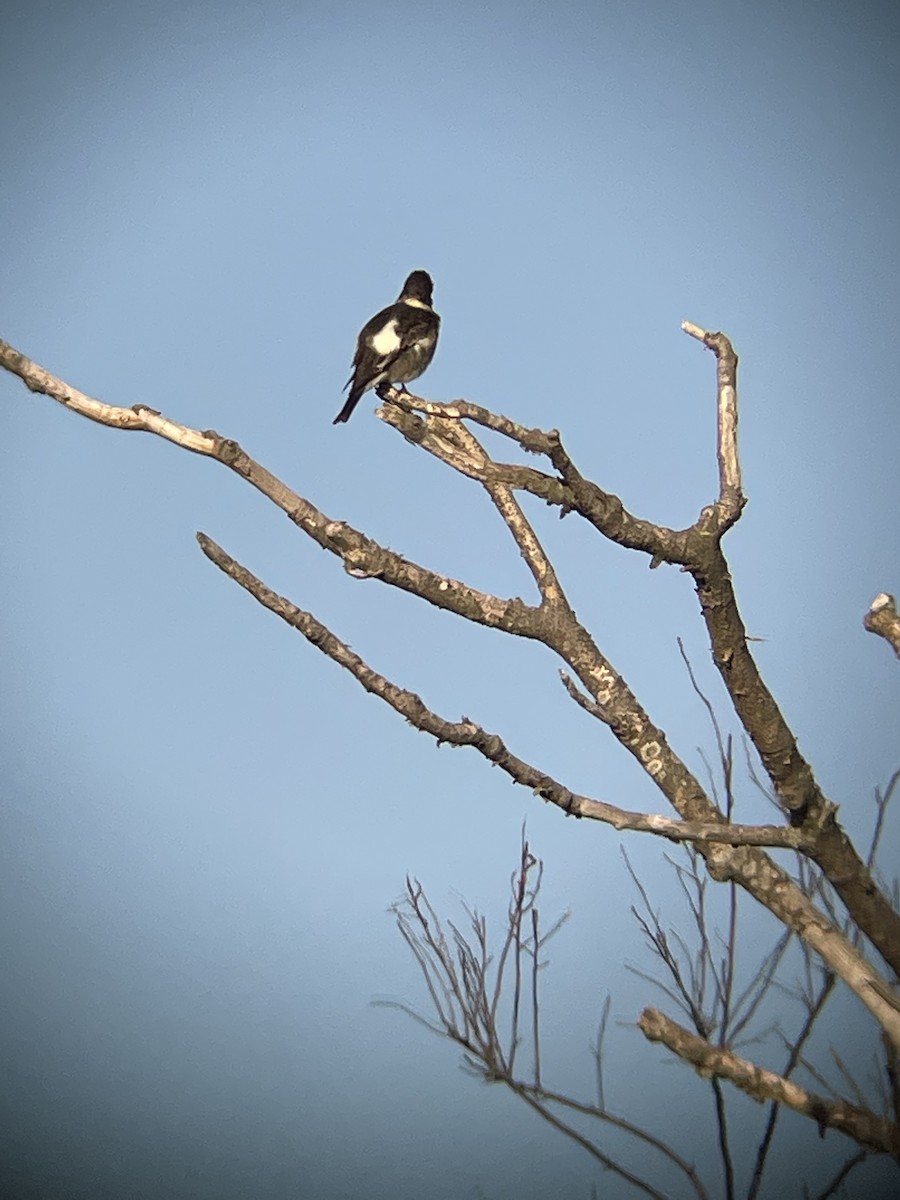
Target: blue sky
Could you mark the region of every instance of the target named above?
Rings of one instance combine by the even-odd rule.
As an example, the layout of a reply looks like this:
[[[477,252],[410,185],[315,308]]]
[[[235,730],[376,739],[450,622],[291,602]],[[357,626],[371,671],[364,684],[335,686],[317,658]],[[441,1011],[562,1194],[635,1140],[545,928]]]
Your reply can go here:
[[[874,593],[898,590],[898,340],[898,12],[872,3],[314,4],[103,3],[6,5],[0,60],[0,335],[76,386],[113,404],[147,403],[179,421],[230,436],[319,507],[418,561],[492,591],[531,596],[523,563],[483,497],[376,421],[370,393],[346,427],[333,428],[357,330],[417,266],[432,272],[442,340],[419,390],[436,401],[463,396],[529,424],[558,428],[581,469],[646,518],[687,525],[715,493],[713,358],[678,330],[683,318],[730,333],[741,356],[741,442],[748,506],[727,547],[760,665],[850,831],[870,828],[873,790],[900,764],[900,677],[889,650],[860,626]],[[684,1067],[666,1064],[629,1024],[653,995],[622,964],[643,964],[616,835],[546,810],[464,752],[435,749],[210,567],[193,541],[199,528],[447,718],[473,717],[573,787],[632,808],[660,809],[651,787],[609,737],[563,695],[551,657],[349,576],[229,473],[152,438],[101,430],[0,377],[4,467],[0,481],[3,972],[4,1182],[44,1197],[338,1198],[588,1196],[594,1166],[505,1095],[462,1076],[452,1049],[372,998],[421,999],[417,977],[386,910],[413,871],[443,911],[461,894],[499,918],[523,820],[547,867],[545,910],[573,909],[547,977],[547,1067],[559,1088],[590,1090],[589,1042],[607,990],[617,1022],[607,1083],[616,1106],[661,1122],[690,1157],[709,1162],[709,1096]],[[584,527],[529,504],[579,615],[692,765],[712,741],[676,651],[680,634],[716,706],[725,713],[687,577],[601,543]],[[777,1165],[780,1184],[823,1177],[841,1144],[799,1127]],[[842,1036],[859,1056],[872,1032],[853,1005],[838,1000],[823,1040]],[[658,847],[630,839],[629,852],[669,903]],[[760,1112],[748,1103],[740,1118],[750,1147]],[[895,823],[883,866],[897,870]],[[770,927],[751,916],[753,943]],[[745,784],[746,814],[762,811]]]

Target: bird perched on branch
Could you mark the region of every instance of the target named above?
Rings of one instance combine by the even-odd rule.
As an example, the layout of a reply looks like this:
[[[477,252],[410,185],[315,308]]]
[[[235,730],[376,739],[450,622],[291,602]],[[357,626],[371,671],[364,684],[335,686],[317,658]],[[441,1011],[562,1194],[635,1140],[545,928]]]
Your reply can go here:
[[[396,302],[376,314],[360,331],[353,363],[353,371],[345,387],[349,387],[349,396],[333,424],[346,422],[364,393],[372,387],[381,398],[383,388],[393,383],[404,384],[419,377],[430,364],[436,348],[440,319],[432,307],[433,280],[425,270],[415,270],[408,277]]]

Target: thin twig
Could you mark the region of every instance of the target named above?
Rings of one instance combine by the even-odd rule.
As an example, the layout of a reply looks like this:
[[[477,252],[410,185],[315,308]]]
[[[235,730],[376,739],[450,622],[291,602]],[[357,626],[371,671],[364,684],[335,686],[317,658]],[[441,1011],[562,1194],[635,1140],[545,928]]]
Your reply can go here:
[[[808,1007],[806,1018],[789,1051],[788,1059],[782,1071],[783,1078],[789,1079],[802,1058],[803,1048],[811,1035],[814,1027],[834,988],[835,976],[829,972],[824,972],[819,993]],[[763,1174],[781,1110],[779,1102],[773,1102],[769,1108],[765,1129],[757,1149],[753,1173],[747,1195],[747,1200],[756,1200],[762,1181]]]
[[[833,1196],[837,1194],[838,1190],[855,1168],[863,1163],[869,1156],[866,1150],[861,1150],[849,1158],[839,1169],[823,1190],[818,1193],[814,1200],[829,1200]]]
[[[595,1062],[598,1105],[601,1110],[606,1109],[603,1066],[603,1048],[611,1005],[611,996],[608,992],[604,1001],[598,1026],[597,1039],[592,1049]]]
[[[538,975],[539,969],[538,951],[540,943],[538,925],[538,913],[536,908],[532,907],[531,914],[534,952],[532,958],[531,984],[532,988],[532,1023],[534,1074],[535,1087],[540,1089],[542,1085],[541,1080],[540,1020]]]

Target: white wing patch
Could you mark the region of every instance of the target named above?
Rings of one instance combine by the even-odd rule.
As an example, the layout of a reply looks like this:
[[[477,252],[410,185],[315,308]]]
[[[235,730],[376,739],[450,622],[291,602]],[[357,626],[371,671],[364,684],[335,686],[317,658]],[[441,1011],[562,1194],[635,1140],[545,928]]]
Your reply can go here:
[[[381,357],[385,357],[394,353],[399,349],[401,342],[397,329],[397,323],[395,319],[390,321],[379,331],[370,338],[370,344],[373,350]]]

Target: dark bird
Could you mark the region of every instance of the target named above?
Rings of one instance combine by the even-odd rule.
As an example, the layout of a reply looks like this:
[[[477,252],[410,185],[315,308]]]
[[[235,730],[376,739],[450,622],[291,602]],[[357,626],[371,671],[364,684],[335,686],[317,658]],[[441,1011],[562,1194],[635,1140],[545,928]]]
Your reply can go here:
[[[376,314],[360,331],[353,363],[353,371],[346,385],[350,390],[345,404],[333,423],[346,422],[364,393],[372,387],[381,398],[383,389],[394,382],[404,384],[417,378],[426,370],[434,355],[439,331],[440,319],[432,307],[433,280],[425,270],[415,270],[408,277],[396,302]]]

